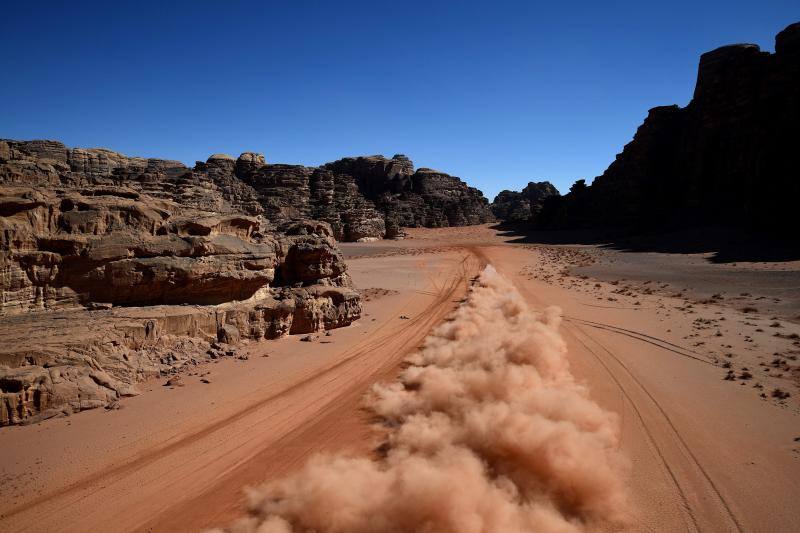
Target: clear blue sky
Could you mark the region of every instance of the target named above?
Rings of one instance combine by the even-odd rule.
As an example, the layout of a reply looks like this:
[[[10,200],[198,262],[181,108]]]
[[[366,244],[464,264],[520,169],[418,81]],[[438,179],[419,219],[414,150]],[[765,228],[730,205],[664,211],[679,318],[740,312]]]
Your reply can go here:
[[[417,164],[447,171],[482,189],[490,199],[502,188],[519,189],[530,180],[550,179],[563,193],[576,178],[591,178],[601,173],[630,139],[650,107],[690,101],[700,53],[732,42],[753,42],[773,51],[775,33],[800,18],[799,1],[549,2],[380,1],[182,2],[140,0],[136,2],[7,2],[0,17],[0,138],[55,138],[71,146],[106,147],[131,155],[158,156],[192,163],[216,152],[264,151],[268,161],[314,165],[349,155],[407,153]]]

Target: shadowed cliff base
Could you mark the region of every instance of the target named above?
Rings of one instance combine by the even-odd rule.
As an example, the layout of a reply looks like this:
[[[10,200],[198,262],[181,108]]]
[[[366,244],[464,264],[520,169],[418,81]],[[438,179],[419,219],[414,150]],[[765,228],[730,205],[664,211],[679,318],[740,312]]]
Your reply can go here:
[[[651,233],[644,233],[626,228],[608,228],[549,230],[536,229],[525,223],[501,223],[491,227],[514,243],[565,245],[594,245],[609,249],[626,252],[653,252],[675,254],[712,254],[706,259],[713,263],[764,262],[786,262],[800,260],[800,242],[765,236],[755,231],[717,226],[655,231]]]

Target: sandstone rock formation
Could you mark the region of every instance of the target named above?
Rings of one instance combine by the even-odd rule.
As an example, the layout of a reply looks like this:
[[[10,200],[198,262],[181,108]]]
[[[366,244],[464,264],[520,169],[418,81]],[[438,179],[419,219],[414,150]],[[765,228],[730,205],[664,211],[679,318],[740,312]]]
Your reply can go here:
[[[778,232],[796,229],[796,200],[800,193],[800,155],[796,149],[800,135],[800,23],[794,23],[778,34],[774,54],[761,51],[758,46],[750,44],[724,46],[701,56],[693,99],[686,107],[670,106],[652,108],[632,140],[605,172],[588,187],[580,186],[560,199],[549,201],[540,222],[541,226],[554,228],[611,226],[642,229],[664,227],[684,227],[711,223],[733,225]]]
[[[385,237],[392,238],[402,235],[402,227],[444,227],[480,224],[494,220],[486,199],[480,191],[467,185],[458,178],[432,169],[422,168],[415,170],[413,164],[405,155],[398,154],[389,159],[379,156],[345,158],[322,166],[336,175],[350,177],[361,194],[380,211],[385,219]]]
[[[22,422],[62,412],[97,407],[134,393],[136,381],[228,352],[210,343],[279,337],[291,333],[308,333],[347,325],[361,316],[360,296],[353,290],[329,223],[303,219],[308,213],[298,197],[297,210],[271,221],[263,215],[281,210],[235,174],[264,172],[263,157],[244,153],[238,160],[218,154],[190,169],[175,161],[126,157],[106,150],[68,149],[56,141],[0,142],[0,312],[4,323],[0,336],[0,425]]]
[[[252,165],[247,171],[237,165],[239,179],[254,190],[258,201],[269,219],[278,223],[282,223],[306,217],[312,217],[329,223],[336,238],[343,241],[355,241],[366,238],[382,238],[385,234],[384,216],[376,210],[375,205],[362,195],[352,176],[335,174],[325,169],[283,164]]]
[[[500,220],[508,222],[526,222],[535,221],[542,210],[546,199],[552,196],[560,196],[558,190],[548,181],[542,182],[531,182],[520,192],[505,190],[501,191],[495,198],[490,207],[495,217]]]
[[[399,154],[390,159],[379,156],[346,158],[323,165],[319,168],[279,164],[250,165],[245,171],[237,164],[237,177],[255,191],[257,200],[270,220],[280,222],[288,221],[301,217],[311,217],[328,222],[338,240],[351,241],[398,237],[402,235],[402,227],[440,227],[478,224],[493,220],[487,201],[479,190],[469,187],[457,177],[425,168],[415,170],[413,164],[406,156]]]

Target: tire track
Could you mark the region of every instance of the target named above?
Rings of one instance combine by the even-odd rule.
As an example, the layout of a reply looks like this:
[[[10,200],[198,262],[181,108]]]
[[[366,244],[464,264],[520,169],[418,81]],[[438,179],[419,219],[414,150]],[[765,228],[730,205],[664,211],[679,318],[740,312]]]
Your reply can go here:
[[[712,362],[704,359],[695,352],[681,346],[662,339],[635,331],[608,324],[595,322],[566,315],[563,316],[564,320],[598,329],[610,331],[622,335],[650,344],[684,357],[712,366],[717,366]]]
[[[579,326],[574,326],[578,329],[606,352],[625,372],[630,378],[647,397],[661,415],[674,436],[680,444],[683,452],[691,461],[695,467],[706,481],[728,517],[740,533],[744,532],[742,525],[725,498],[721,493],[718,487],[696,456],[676,427],[673,421],[661,404],[642,383],[622,360],[607,347],[597,339],[593,337],[586,332],[581,330]],[[613,379],[618,382],[616,378]]]
[[[333,392],[340,394],[342,389],[352,385],[353,381],[362,382],[368,375],[376,373],[375,365],[367,364],[354,375],[336,375],[343,367],[372,354],[384,355],[379,367],[380,373],[395,367],[399,359],[423,339],[429,330],[450,310],[448,305],[462,282],[466,263],[471,258],[469,254],[462,259],[460,271],[451,272],[448,280],[444,281],[437,287],[436,296],[423,310],[397,328],[395,321],[384,322],[365,340],[344,351],[336,362],[325,367],[311,370],[302,375],[289,386],[249,404],[233,413],[187,434],[177,436],[165,441],[162,445],[133,456],[129,460],[101,471],[99,475],[88,476],[64,487],[60,487],[8,510],[0,516],[3,523],[30,511],[36,511],[35,523],[41,523],[48,518],[52,519],[79,502],[92,496],[165,458],[170,457],[196,443],[224,431],[273,402],[282,400],[309,388],[323,387],[338,380],[343,383]],[[404,339],[399,348],[385,355],[383,350],[391,341],[399,338]],[[34,529],[34,522],[30,521],[18,530]],[[292,412],[288,418],[296,416],[298,412]],[[337,398],[335,393],[331,402]]]
[[[440,304],[451,303],[469,268],[468,262],[471,258],[468,254],[461,262],[461,274],[452,276],[442,283],[438,301],[431,305],[433,312],[419,315],[418,326],[407,332],[400,345],[385,351],[385,356],[354,373],[333,375],[324,385],[336,384],[330,392],[315,402],[318,406],[309,415],[304,416],[305,422],[289,431],[279,439],[238,462],[235,466],[223,472],[201,492],[136,527],[137,531],[202,529],[212,525],[195,516],[197,509],[214,505],[220,493],[239,491],[242,485],[255,485],[264,481],[262,473],[267,473],[278,458],[285,449],[302,448],[305,452],[291,462],[299,465],[305,456],[314,452],[314,445],[325,433],[329,433],[327,440],[334,439],[340,428],[331,428],[332,422],[342,410],[357,409],[368,386],[376,381],[393,377],[398,370],[398,365],[407,353],[417,348],[432,328],[451,312],[448,306]],[[383,354],[381,349],[397,339],[397,335],[390,335],[378,346],[372,347],[376,354]],[[298,416],[298,413],[287,413],[286,417]],[[224,511],[216,518],[218,524]],[[254,421],[253,426],[259,425],[260,421]],[[304,411],[313,407],[307,405]],[[235,518],[235,512],[229,519]]]
[[[679,480],[677,474],[670,464],[654,433],[645,420],[645,418],[636,402],[620,380],[597,352],[590,347],[576,332],[580,331],[588,339],[595,340],[580,328],[578,324],[583,321],[574,317],[563,316],[566,323],[564,329],[588,351],[595,358],[612,380],[632,409],[644,432],[647,439],[678,495],[684,523],[689,531],[701,532],[701,530],[687,494]],[[533,302],[538,301],[524,284],[517,284],[518,289],[528,301]]]
[[[302,417],[307,421],[290,430],[282,437],[248,457],[244,458],[234,467],[224,472],[192,498],[181,502],[136,527],[136,531],[202,529],[211,525],[194,516],[197,509],[207,507],[217,501],[219,494],[239,490],[242,485],[258,484],[264,481],[262,476],[270,471],[269,467],[284,449],[302,448],[303,452],[291,464],[299,464],[305,456],[314,452],[314,444],[327,430],[329,439],[334,438],[339,428],[330,428],[331,420],[343,409],[357,409],[366,390],[371,383],[395,374],[399,363],[405,355],[423,341],[431,329],[450,311],[449,306],[440,306],[420,320],[419,325],[407,334],[399,346],[390,350],[375,364],[366,365],[355,373],[339,374],[330,378],[325,384],[336,384],[334,389],[317,401],[317,407],[308,415]],[[458,275],[443,283],[439,303],[450,303],[462,281]],[[377,353],[387,345],[388,341],[375,348]],[[297,413],[286,413],[288,417],[297,416]],[[398,339],[393,334],[390,340]]]
[[[691,471],[697,472],[701,480],[709,487],[721,515],[740,533],[744,531],[742,524],[717,486],[685,440],[664,408],[621,359],[594,336],[584,330],[581,326],[604,330],[650,344],[680,356],[714,366],[711,362],[701,359],[693,352],[671,342],[638,332],[611,325],[564,315],[567,331],[592,355],[609,375],[635,413],[648,440],[652,445],[672,484],[675,488],[686,516],[684,520],[689,530],[702,531],[699,521],[706,515],[698,515],[694,508],[693,503],[676,469],[676,465],[671,463],[665,451],[665,445],[660,440],[642,412],[642,407],[634,398],[632,393],[599,353],[588,345],[580,336],[595,344],[623,369],[625,375],[640,392],[644,394],[647,401],[656,411],[660,419],[664,422],[665,428],[675,441],[679,452],[686,460]],[[521,283],[516,285],[529,301],[538,301],[525,284]]]
[[[619,389],[627,402],[634,412],[651,446],[655,451],[658,458],[668,475],[680,498],[682,510],[687,514],[692,525],[696,531],[700,531],[699,525],[689,502],[688,498],[675,473],[666,458],[663,451],[657,441],[636,403],[622,384],[609,367],[603,360],[598,353],[594,350],[576,334],[568,328],[565,328],[587,351],[593,355]],[[687,523],[687,529],[691,529]],[[580,330],[576,326],[575,330]]]

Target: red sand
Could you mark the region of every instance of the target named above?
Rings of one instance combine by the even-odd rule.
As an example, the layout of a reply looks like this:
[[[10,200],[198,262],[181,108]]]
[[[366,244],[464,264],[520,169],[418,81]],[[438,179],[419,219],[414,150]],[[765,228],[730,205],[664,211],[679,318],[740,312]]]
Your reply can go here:
[[[506,244],[485,227],[413,231],[409,241],[347,245],[347,253],[365,256],[348,261],[358,288],[379,288],[365,305],[366,316],[357,324],[309,344],[294,338],[248,345],[249,361],[208,364],[210,385],[186,379],[186,387],[170,389],[155,381],[142,396],[126,400],[121,411],[92,411],[31,426],[4,428],[0,433],[3,458],[0,467],[0,529],[18,531],[187,531],[226,525],[244,512],[243,488],[296,471],[313,452],[346,450],[368,454],[372,445],[369,413],[362,408],[361,397],[374,382],[394,379],[404,356],[418,347],[431,328],[451,312],[466,292],[466,282],[486,261],[511,280],[532,307],[561,306],[565,319],[560,331],[566,340],[573,374],[586,383],[595,402],[621,416],[621,450],[633,463],[628,483],[633,501],[632,531],[786,531],[800,529],[800,455],[794,438],[799,436],[797,384],[759,366],[792,344],[767,328],[771,317],[746,315],[725,306],[697,305],[687,310],[684,300],[656,294],[613,295],[614,285],[558,275],[552,257],[539,249]],[[732,368],[748,367],[756,377],[749,381],[724,381],[724,352],[733,353]],[[761,382],[767,395],[778,385],[794,394],[786,403],[760,397],[754,383]],[[698,329],[694,321],[701,316],[719,321],[708,331]],[[554,270],[549,282],[534,274],[540,268]],[[780,332],[790,335],[799,326],[786,322]]]

